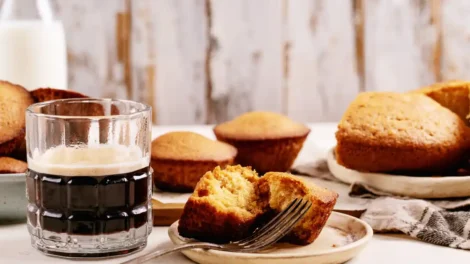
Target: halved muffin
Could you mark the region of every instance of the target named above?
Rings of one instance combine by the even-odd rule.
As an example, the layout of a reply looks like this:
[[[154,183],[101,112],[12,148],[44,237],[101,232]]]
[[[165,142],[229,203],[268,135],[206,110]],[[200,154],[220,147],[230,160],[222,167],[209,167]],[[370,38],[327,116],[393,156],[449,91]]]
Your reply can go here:
[[[311,129],[300,123],[296,122],[281,114],[269,112],[257,111],[243,114],[231,121],[217,125],[213,130],[218,140],[226,142],[236,147],[238,151],[235,162],[244,166],[251,166],[259,172],[264,173],[270,171],[279,171],[283,172],[290,169],[298,154],[302,148],[303,144]]]
[[[429,97],[419,93],[366,92],[360,94],[350,105],[340,121],[336,135],[337,142],[336,155],[338,163],[348,168],[360,171],[377,172],[423,173],[444,171],[452,168],[464,159],[470,147],[470,130],[458,116]]]
[[[308,183],[297,177],[289,173],[273,172],[269,172],[259,179],[257,186],[258,193],[260,201],[266,202],[264,211],[278,213],[285,209],[291,201],[297,198],[309,199],[312,203],[312,207],[294,228],[283,240],[295,244],[308,244],[313,242],[319,235],[331,213],[338,197],[337,193],[315,185]]]
[[[318,237],[332,211],[337,199],[338,195],[334,192],[303,181],[292,174],[276,172],[270,172],[259,178],[257,174],[248,167],[235,166],[229,166],[224,170],[218,167],[211,172],[207,172],[201,179],[192,195],[186,204],[182,215],[179,221],[179,232],[182,236],[217,243],[223,243],[244,238],[251,234],[253,230],[270,220],[278,213],[284,209],[296,198],[303,198],[312,201],[312,207],[288,235],[282,239],[291,243],[303,245],[311,243]]]
[[[192,195],[186,203],[181,217],[179,221],[178,231],[183,237],[195,238],[202,241],[209,241],[217,243],[223,243],[238,240],[247,236],[253,231],[255,222],[263,213],[261,206],[259,204],[256,188],[256,183],[258,179],[257,173],[249,168],[246,168],[239,166],[227,166],[225,170],[217,167],[212,171],[205,173],[198,183]]]
[[[154,171],[153,176],[154,183],[156,187],[162,190],[178,192],[192,192],[199,180],[207,171],[211,171],[217,166],[224,166],[232,164],[236,155],[237,151],[234,147],[222,142],[215,141],[196,133],[184,131],[168,132],[152,141],[151,165]]]

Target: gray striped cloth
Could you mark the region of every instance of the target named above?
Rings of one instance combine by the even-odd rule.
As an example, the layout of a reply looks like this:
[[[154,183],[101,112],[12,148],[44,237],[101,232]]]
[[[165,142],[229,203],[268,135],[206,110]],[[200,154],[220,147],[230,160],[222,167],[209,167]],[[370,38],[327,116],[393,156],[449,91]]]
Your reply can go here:
[[[355,183],[350,186],[349,196],[358,197],[369,200],[366,210],[362,215],[361,219],[367,222],[373,228],[376,233],[400,232],[428,243],[466,250],[470,250],[470,198],[461,199],[439,200],[420,200],[394,196],[384,192],[362,184]],[[332,181],[339,181],[329,171],[328,166],[325,160],[320,160],[310,164],[303,164],[298,166],[293,169],[293,173],[306,175]]]

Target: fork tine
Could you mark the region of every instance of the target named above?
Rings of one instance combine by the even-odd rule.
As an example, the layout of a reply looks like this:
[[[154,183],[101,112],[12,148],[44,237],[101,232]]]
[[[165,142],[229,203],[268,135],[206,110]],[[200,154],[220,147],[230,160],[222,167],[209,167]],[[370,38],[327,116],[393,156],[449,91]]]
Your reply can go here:
[[[280,223],[281,223],[288,217],[290,213],[296,209],[302,201],[302,199],[296,198],[288,205],[288,207],[278,214],[270,221],[260,229],[255,231],[252,235],[244,239],[237,241],[233,242],[233,244],[242,245],[246,244],[258,239],[264,235],[268,233],[273,229]]]
[[[281,212],[278,214],[265,225],[261,228],[254,231],[254,233],[250,236],[244,239],[237,241],[232,242],[235,243],[243,243],[253,239],[257,237],[263,233],[266,229],[270,229],[271,228],[273,224],[275,224],[280,220],[281,220],[289,213],[293,210],[294,210],[297,205],[301,202],[301,199],[297,198],[296,198]]]
[[[265,248],[274,244],[277,242],[290,232],[295,225],[308,211],[311,207],[311,203],[310,203],[295,217],[278,231],[264,239],[252,244],[247,246],[244,250],[245,251],[253,252]]]
[[[285,236],[289,232],[290,232],[295,225],[308,211],[312,206],[311,202],[307,200],[307,201],[300,206],[298,210],[297,210],[291,214],[292,217],[287,221],[282,224],[275,232],[268,234],[261,239],[257,240],[250,244],[245,244],[243,251],[256,251],[271,245],[275,243]]]
[[[246,246],[239,251],[244,252],[256,252],[263,249],[268,247],[276,243],[277,242],[290,232],[295,225],[308,210],[311,206],[307,206],[307,207],[303,209],[301,214],[292,219],[292,221],[287,224],[280,229],[269,236],[267,236],[263,239]]]

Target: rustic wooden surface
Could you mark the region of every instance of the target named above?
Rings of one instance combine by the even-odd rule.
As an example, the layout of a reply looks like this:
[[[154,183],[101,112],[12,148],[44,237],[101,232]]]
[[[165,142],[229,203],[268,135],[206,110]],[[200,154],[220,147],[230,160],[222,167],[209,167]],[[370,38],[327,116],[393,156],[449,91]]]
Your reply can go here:
[[[125,0],[119,0],[83,1],[79,0],[52,0],[58,18],[62,20],[64,24],[66,34],[68,53],[69,77],[69,88],[85,93],[91,96],[120,97],[127,97],[125,85],[123,85],[124,77],[123,78],[124,70],[119,71],[120,67],[124,67],[118,60],[116,34],[116,15],[125,11]],[[117,87],[124,87],[118,90]]]
[[[208,98],[209,108],[208,122],[220,122],[234,117],[243,112],[258,109],[282,112],[282,88],[283,83],[281,51],[282,47],[281,0],[261,0],[257,1],[243,0],[238,1],[228,0],[207,0],[209,12],[210,26],[210,55],[209,59],[210,83],[210,89]]]
[[[365,10],[364,19],[366,36],[365,37],[365,90],[380,90],[405,91],[436,82],[435,67],[439,67],[434,59],[438,41],[438,26],[434,17],[433,6],[434,1],[384,0],[366,0],[364,6]]]
[[[470,11],[470,1],[462,0],[456,0],[452,1],[442,1],[441,5],[442,17],[442,66],[441,71],[443,79],[466,79],[470,78],[470,18],[468,15]]]
[[[286,58],[287,72],[286,76],[287,90],[287,114],[301,120],[317,120],[326,121],[339,119],[350,101],[359,92],[359,79],[357,73],[355,52],[354,23],[352,1],[334,0],[320,0],[316,1],[302,0],[287,0],[286,27]]]
[[[132,66],[135,85],[139,89],[140,98],[136,98],[153,104],[156,114],[154,120],[161,124],[187,124],[204,123],[206,119],[206,84],[205,65],[207,42],[207,19],[204,0],[191,1],[181,0],[170,1],[166,0],[146,0],[142,1],[131,1],[133,38],[132,55]]]
[[[406,91],[441,80],[470,78],[470,2],[465,0],[268,0],[87,0],[51,0],[58,15],[65,25],[69,57],[69,87],[92,96],[126,98],[146,102],[154,107],[154,122],[161,124],[197,124],[222,122],[249,110],[268,110],[284,113],[300,121],[337,121],[350,101],[361,91],[372,90]]]

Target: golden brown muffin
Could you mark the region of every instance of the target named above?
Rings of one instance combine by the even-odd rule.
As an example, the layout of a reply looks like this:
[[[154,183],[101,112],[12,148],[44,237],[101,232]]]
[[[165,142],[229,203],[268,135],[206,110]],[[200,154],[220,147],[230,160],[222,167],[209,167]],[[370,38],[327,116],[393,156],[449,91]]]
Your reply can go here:
[[[30,92],[36,102],[43,102],[53,100],[62,99],[83,98],[88,98],[88,96],[82,94],[74,91],[57,89],[51,88],[39,88]]]
[[[220,124],[214,128],[214,132],[218,140],[226,142],[236,147],[238,152],[235,162],[245,166],[251,166],[259,172],[263,173],[269,171],[285,171],[289,170],[301,149],[305,140],[311,130],[303,124],[295,122],[283,115],[275,113],[257,111],[243,114],[231,121]]]
[[[246,168],[239,166],[227,166],[224,171],[218,166],[212,171],[207,172],[199,181],[193,193],[186,203],[181,217],[179,221],[178,231],[183,237],[195,238],[202,241],[209,241],[217,243],[223,243],[238,240],[250,234],[253,230],[255,221],[260,217],[263,212],[258,204],[258,197],[256,194],[256,183],[258,179],[257,173],[248,168]]]
[[[45,107],[44,111],[58,115],[73,116],[101,116],[105,115],[106,111],[102,104],[91,102],[85,105],[83,104],[64,104],[60,106],[55,106]],[[38,88],[38,89],[31,91],[31,93],[36,102],[43,102],[62,99],[74,99],[91,98],[88,96],[74,91],[51,88]],[[75,142],[87,142],[88,134],[88,130],[92,121],[82,121],[79,123],[70,124],[69,129],[70,130],[69,137],[70,141]],[[99,121],[100,129],[100,142],[106,142],[108,135],[110,121],[105,119]],[[119,109],[113,104],[111,107],[111,115],[119,115]]]
[[[27,168],[27,163],[23,161],[18,160],[8,157],[0,157],[0,174],[3,173],[21,173],[26,172]]]
[[[15,138],[12,139],[1,144],[0,145],[0,155],[12,155],[17,152],[22,150],[22,149],[24,150],[24,154],[26,154],[26,149],[22,147],[25,146],[25,129],[22,129]]]
[[[33,103],[33,99],[27,90],[20,86],[4,81],[0,81],[0,155],[8,155],[21,145],[24,140],[25,118],[25,111],[28,106]]]
[[[463,120],[468,124],[467,118],[470,112],[470,82],[453,80],[445,82],[437,83],[428,87],[421,88],[417,90],[412,91],[412,93],[421,93],[426,95],[430,97],[439,103],[443,106],[449,109],[458,115]]]
[[[228,166],[224,171],[218,167],[212,172],[207,172],[198,183],[195,190],[185,206],[179,222],[179,232],[182,236],[217,243],[224,243],[241,239],[251,234],[253,230],[270,220],[279,212],[286,208],[293,199],[302,197],[308,199],[312,202],[312,207],[287,236],[282,241],[303,245],[311,243],[317,238],[324,226],[336,202],[338,195],[332,191],[307,183],[288,173],[271,172],[260,178],[257,174],[248,167],[235,166]]]
[[[152,141],[151,165],[154,171],[153,177],[156,187],[163,190],[181,192],[192,192],[200,178],[208,171],[212,170],[217,166],[224,166],[232,164],[237,152],[235,148],[225,143],[212,140],[196,133],[183,131],[166,133]]]
[[[312,206],[308,212],[287,236],[282,240],[290,243],[303,245],[312,243],[318,236],[325,225],[332,211],[338,197],[338,194],[334,192],[303,181],[303,180],[288,173],[274,172],[268,172],[257,182],[259,195],[261,201],[266,201],[264,211],[273,211],[277,214],[286,208],[290,202],[297,198],[303,198],[312,201]]]
[[[13,139],[19,135],[24,130],[25,124],[25,111],[28,106],[33,103],[32,97],[26,89],[18,85],[3,81],[0,81],[0,144],[4,143]]]
[[[27,161],[26,142],[25,138],[25,134],[24,133],[22,137],[18,137],[15,139],[20,141],[19,142],[14,143],[16,147],[8,156],[22,161]]]
[[[469,148],[469,129],[457,115],[430,98],[418,93],[366,92],[358,95],[348,108],[340,121],[336,135],[337,142],[336,156],[338,163],[348,168],[361,171],[376,172],[435,172],[451,168],[460,162]]]

